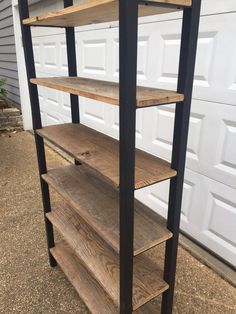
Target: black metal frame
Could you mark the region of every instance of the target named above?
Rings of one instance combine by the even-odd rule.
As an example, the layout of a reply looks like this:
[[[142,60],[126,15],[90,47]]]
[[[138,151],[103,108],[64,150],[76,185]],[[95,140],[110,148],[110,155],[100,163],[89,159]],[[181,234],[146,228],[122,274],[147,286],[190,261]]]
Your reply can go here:
[[[187,6],[174,4],[168,3],[160,3],[150,0],[138,0],[138,2],[140,5],[153,6],[160,7],[164,8],[177,9],[181,10]]]
[[[185,167],[188,134],[191,106],[193,84],[198,35],[201,3],[201,0],[194,0],[191,8],[185,8],[183,12],[183,16],[182,33],[180,55],[178,83],[177,90],[180,93],[184,94],[184,102],[176,104],[174,131],[173,144],[172,161],[171,165],[173,169],[177,170],[177,176],[171,179],[170,183],[169,202],[167,224],[168,229],[173,233],[173,237],[166,243],[166,252],[165,259],[164,278],[169,285],[169,289],[163,294],[162,310],[162,314],[169,314],[172,312],[174,291],[178,243],[180,223],[182,199]]]
[[[76,51],[76,47],[75,34],[74,27],[66,27],[65,30],[66,34],[67,52],[68,68],[68,72],[69,76],[73,77],[77,77],[77,72]],[[72,123],[80,123],[79,104],[79,100],[78,96],[70,94],[71,107],[71,111]],[[65,8],[73,5],[73,0],[64,0],[64,6]]]
[[[50,248],[55,247],[53,226],[46,216],[46,213],[51,211],[50,193],[48,184],[42,178],[43,174],[47,173],[46,157],[44,143],[44,139],[36,133],[36,130],[42,128],[38,91],[37,85],[31,83],[30,78],[36,78],[35,64],[31,31],[31,27],[22,23],[23,19],[29,18],[29,11],[28,0],[19,0],[18,2],[20,18],[21,22],[22,38],[23,43],[28,83],[31,107],[33,126],[36,148],[41,188],[46,233],[49,258],[49,262],[52,267],[57,265],[56,261],[50,252]],[[65,27],[67,47],[68,71],[69,76],[77,76],[76,53],[75,37],[74,28],[68,27],[66,29]],[[70,95],[71,107],[71,115],[73,123],[80,123],[79,106],[78,96]],[[64,5],[65,7],[73,5],[73,0],[64,0]],[[79,164],[76,160],[75,164]]]
[[[76,51],[76,47],[75,32],[74,27],[65,27],[66,43],[67,51],[68,71],[68,75],[71,77],[77,77],[77,70]],[[74,95],[70,94],[71,114],[72,123],[80,123],[79,99],[78,95]],[[73,0],[64,0],[64,8],[68,7],[73,5]],[[74,160],[75,165],[81,165],[80,161]]]
[[[32,39],[30,26],[23,25],[21,20],[28,18],[29,14],[28,1],[26,0],[18,0],[20,18],[21,22],[22,38],[24,50],[26,67],[28,82],[30,99],[35,140],[37,155],[38,165],[40,180],[45,223],[48,250],[49,258],[50,265],[53,267],[57,265],[56,261],[50,252],[50,248],[55,247],[54,238],[53,227],[50,221],[47,219],[46,214],[51,211],[50,197],[48,184],[42,179],[42,174],[45,174],[47,171],[45,151],[43,138],[39,136],[36,132],[36,130],[42,128],[42,124],[41,120],[40,109],[37,85],[30,83],[30,78],[35,78],[36,76],[33,49]]]
[[[132,314],[133,252],[134,212],[134,183],[135,161],[135,118],[136,96],[137,56],[137,25],[138,9],[137,4],[146,5],[163,6],[173,8],[180,8],[177,6],[168,4],[164,5],[150,1],[120,0],[119,13],[120,55],[120,313],[125,314]],[[167,241],[166,248],[164,278],[169,285],[169,289],[163,294],[162,307],[162,314],[172,314],[175,279],[176,263],[178,244],[181,209],[186,154],[191,103],[198,34],[201,0],[193,0],[192,8],[182,6],[183,12],[183,17],[179,71],[179,75],[177,91],[185,95],[184,101],[176,105],[173,145],[172,160],[171,164],[173,169],[177,170],[177,176],[171,179],[170,186],[169,203],[167,223],[167,227],[173,234],[173,238]]]
[[[120,68],[119,72],[120,90],[120,107],[119,111],[120,127],[120,213],[120,313],[132,313],[132,297],[133,275],[133,244],[134,222],[134,186],[135,158],[136,104],[136,83],[137,61],[137,43],[138,21],[138,4],[137,0],[119,0],[119,60]]]
[[[149,5],[176,8],[180,6],[141,0],[119,0],[119,57],[120,71],[119,75],[120,89],[120,196],[120,314],[132,314],[133,266],[134,207],[135,175],[135,142],[136,120],[137,52],[138,28],[138,5]],[[162,314],[172,314],[176,265],[182,196],[186,155],[194,72],[200,12],[201,0],[193,0],[192,8],[181,6],[183,17],[178,86],[177,91],[185,95],[184,101],[176,104],[172,159],[171,167],[177,171],[177,176],[170,181],[169,205],[168,211],[167,226],[173,234],[173,238],[167,241],[166,248],[164,278],[169,285],[169,289],[163,294],[162,307]],[[26,65],[28,80],[34,130],[42,128],[37,86],[30,83],[30,78],[36,78],[31,32],[30,27],[21,23]],[[43,139],[35,133],[35,137],[42,194],[50,266],[55,266],[56,262],[49,250],[54,246],[53,226],[47,218],[45,214],[51,210],[49,190],[47,183],[40,176],[47,172],[45,152]],[[65,27],[67,47],[68,69],[69,76],[77,76],[76,53],[75,33],[73,27]],[[80,123],[79,106],[78,96],[70,95],[72,123]],[[28,0],[18,0],[21,21],[29,17]],[[64,0],[64,8],[73,5],[73,0]]]

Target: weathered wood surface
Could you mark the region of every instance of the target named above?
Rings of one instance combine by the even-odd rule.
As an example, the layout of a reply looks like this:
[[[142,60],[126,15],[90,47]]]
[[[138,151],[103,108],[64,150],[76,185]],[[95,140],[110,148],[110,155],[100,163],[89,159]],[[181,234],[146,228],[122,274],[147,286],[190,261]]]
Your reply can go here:
[[[110,82],[92,79],[83,78],[75,77],[52,77],[48,78],[41,78],[31,79],[31,83],[50,88],[65,92],[72,94],[77,95],[111,104],[119,106],[119,84],[114,82]],[[167,90],[145,87],[137,86],[137,102],[136,104],[137,108],[167,104],[173,103],[180,102],[184,100],[184,95],[176,92]]]
[[[74,251],[64,241],[60,241],[62,242],[57,243],[55,247],[50,250],[52,254],[63,271],[78,293],[92,314],[100,314],[102,313],[107,314],[119,314],[118,309],[112,301],[104,290],[81,263],[74,253]]]
[[[80,124],[70,124],[57,125],[45,127],[37,131],[37,133],[51,142],[85,165],[98,176],[100,176],[116,188],[119,188],[119,142],[116,140],[106,135]],[[138,189],[176,176],[177,172],[171,168],[169,163],[166,161],[140,150],[136,149],[135,174],[135,188]]]
[[[69,205],[73,207],[82,218],[119,254],[119,193],[107,184],[86,171],[83,166],[77,166],[71,165],[61,168],[50,170],[47,174],[43,175],[43,179],[63,197]],[[166,228],[166,221],[137,200],[135,201],[134,222],[134,254],[135,256],[167,240],[172,237],[172,233]]]
[[[60,26],[79,26],[113,21],[118,20],[118,0],[87,0],[73,6],[53,12],[46,13],[26,19],[22,22],[25,24],[32,25]],[[172,8],[157,6],[159,7],[141,5],[139,9],[139,16],[147,16],[152,15],[172,12],[178,9],[170,9]],[[168,4],[172,4],[186,6],[191,6],[193,0],[153,0],[153,2]]]
[[[58,264],[61,268],[78,293],[81,298],[84,302],[92,314],[117,314],[119,313],[118,309],[105,291],[81,263],[78,259],[74,252],[70,247],[65,241],[59,241],[56,245],[51,251]],[[133,313],[138,314],[156,314],[156,309],[154,305],[148,302]]]
[[[50,213],[46,215],[62,235],[73,250],[79,259],[92,275],[99,283],[111,298],[116,305],[119,306],[119,255],[112,250],[81,218],[68,206],[64,205],[54,210]],[[143,254],[142,254],[134,258],[133,289],[133,310],[137,309],[144,304],[168,289],[168,285],[162,278],[163,274],[156,264]]]

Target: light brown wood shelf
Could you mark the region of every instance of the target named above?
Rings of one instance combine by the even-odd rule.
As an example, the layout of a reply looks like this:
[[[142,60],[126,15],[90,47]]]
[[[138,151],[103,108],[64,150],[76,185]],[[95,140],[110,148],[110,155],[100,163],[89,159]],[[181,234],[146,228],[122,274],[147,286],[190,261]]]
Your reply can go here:
[[[50,250],[56,261],[84,302],[92,314],[117,314],[119,313],[118,309],[105,291],[86,269],[78,259],[74,252],[70,247],[65,241],[61,241],[57,243],[56,242],[56,246]],[[138,314],[155,314],[156,310],[155,306],[148,302],[133,313]]]
[[[51,142],[88,167],[92,171],[108,182],[116,188],[119,188],[119,142],[116,140],[106,135],[80,124],[74,124],[71,123],[67,124],[50,126],[37,130],[38,134]],[[170,164],[166,161],[140,150],[136,149],[135,185],[135,188],[138,189],[173,177],[177,174],[175,170],[171,169]]]
[[[91,275],[78,259],[71,248],[64,241],[60,241],[62,242],[57,243],[55,247],[50,250],[55,259],[84,302],[90,311],[92,313],[96,314],[100,313],[109,314],[118,314],[118,308],[114,304],[105,291],[101,287],[98,283]]]
[[[55,12],[46,13],[23,20],[23,24],[28,25],[60,26],[63,27],[68,26],[72,27],[113,21],[118,20],[118,0],[88,0],[64,9],[59,10]],[[178,10],[174,8],[160,7],[140,5],[139,12],[139,16],[147,16],[152,15],[172,12]],[[193,0],[151,0],[155,2],[162,4],[172,4],[182,6],[191,6]]]
[[[110,82],[92,79],[83,78],[77,77],[52,77],[48,78],[42,78],[30,79],[31,83],[50,88],[65,92],[72,94],[77,95],[111,104],[119,106],[119,84],[114,82]],[[180,102],[184,100],[184,95],[176,92],[167,90],[145,87],[137,86],[137,100],[136,104],[137,108],[141,108],[150,106],[154,106],[173,103]]]
[[[65,201],[83,218],[90,227],[119,254],[119,193],[109,185],[85,170],[83,166],[70,165],[62,168],[50,170],[47,174],[43,175],[43,179],[62,196]],[[171,238],[172,234],[166,227],[166,220],[138,201],[136,199],[134,214],[134,256],[139,254]]]
[[[83,264],[92,275],[99,283],[118,307],[119,305],[119,255],[112,250],[69,206],[65,205],[61,206],[46,215],[48,218],[58,230]],[[134,258],[133,287],[133,310],[137,309],[149,301],[162,293],[168,289],[168,284],[162,279],[163,274],[156,264],[144,255],[142,254]]]

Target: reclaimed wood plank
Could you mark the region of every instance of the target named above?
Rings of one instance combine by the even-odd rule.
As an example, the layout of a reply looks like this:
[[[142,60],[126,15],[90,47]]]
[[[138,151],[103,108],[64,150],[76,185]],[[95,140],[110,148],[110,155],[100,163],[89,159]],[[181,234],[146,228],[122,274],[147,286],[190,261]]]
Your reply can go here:
[[[92,314],[118,314],[119,310],[118,309],[101,286],[91,275],[78,259],[74,252],[70,247],[65,241],[61,241],[57,243],[56,242],[56,246],[50,250],[55,259],[62,270]],[[148,302],[133,313],[138,314],[155,314],[156,310],[155,306],[149,302]]]
[[[92,276],[82,264],[77,257],[72,249],[63,241],[56,243],[56,246],[50,250],[52,254],[70,282],[71,282],[75,289],[90,311],[91,313],[96,314],[114,314],[119,313],[118,309],[112,301],[104,290]]]
[[[111,298],[117,307],[119,306],[119,255],[112,250],[69,206],[63,205],[47,214],[48,218],[58,230],[83,264],[92,275],[99,283]],[[146,256],[142,254],[134,258],[133,287],[133,310],[137,309],[149,301],[162,293],[168,289],[168,284],[162,279],[163,273],[154,262]]]
[[[87,0],[69,7],[53,12],[45,13],[23,20],[23,24],[28,25],[60,26],[64,27],[67,26],[72,27],[93,24],[115,21],[118,20],[118,0]],[[139,16],[146,16],[158,14],[168,13],[179,10],[177,8],[173,8],[161,6],[156,6],[140,5],[139,10]],[[152,0],[160,4],[171,4],[179,6],[192,6],[192,0]]]
[[[102,181],[92,174],[86,171],[83,166],[68,165],[68,166],[51,170],[46,174],[42,176],[45,181],[62,196],[67,203],[76,210],[76,211],[97,234],[102,238],[119,254],[119,193],[108,184]],[[135,199],[134,224],[134,256],[139,254],[171,238],[172,234],[166,227],[166,220]]]
[[[63,150],[80,162],[85,165],[92,171],[116,188],[119,189],[119,141],[116,140],[106,135],[80,124],[74,124],[71,123],[67,124],[50,126],[37,130],[38,134]],[[136,149],[135,174],[135,188],[138,189],[176,176],[177,172],[171,168],[168,162],[138,149]]]
[[[47,78],[40,78],[30,79],[31,83],[65,92],[72,94],[115,105],[119,106],[119,84],[114,82],[110,82],[92,79],[83,78],[77,77],[51,77]],[[147,87],[137,86],[137,102],[136,104],[137,108],[141,108],[150,106],[154,106],[173,103],[180,102],[184,101],[184,95],[173,91],[166,90]]]

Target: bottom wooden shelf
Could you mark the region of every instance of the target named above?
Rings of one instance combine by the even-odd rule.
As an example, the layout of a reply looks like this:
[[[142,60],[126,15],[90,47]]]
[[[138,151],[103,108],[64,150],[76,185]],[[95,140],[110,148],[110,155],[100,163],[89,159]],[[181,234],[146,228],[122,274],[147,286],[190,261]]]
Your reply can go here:
[[[92,276],[88,272],[85,267],[81,264],[68,245],[64,241],[60,241],[62,242],[57,243],[55,247],[50,250],[55,259],[84,302],[90,311],[97,314],[101,313],[105,314],[118,313],[118,309],[111,300],[106,293]]]
[[[54,209],[46,215],[52,223],[70,246],[78,259],[106,292],[117,307],[119,306],[119,255],[112,250],[79,216],[74,210],[67,205],[61,205]],[[168,289],[168,285],[162,278],[162,270],[151,260],[142,254],[134,258],[133,293],[133,310],[137,309],[162,293]]]
[[[76,256],[73,251],[65,241],[61,241],[57,243],[56,242],[56,246],[50,250],[55,259],[60,267],[74,287],[92,314],[118,314],[119,310],[96,280],[92,277],[86,269],[80,262]],[[148,303],[143,306],[134,312],[136,314],[152,314],[156,313],[156,308],[150,303]]]

